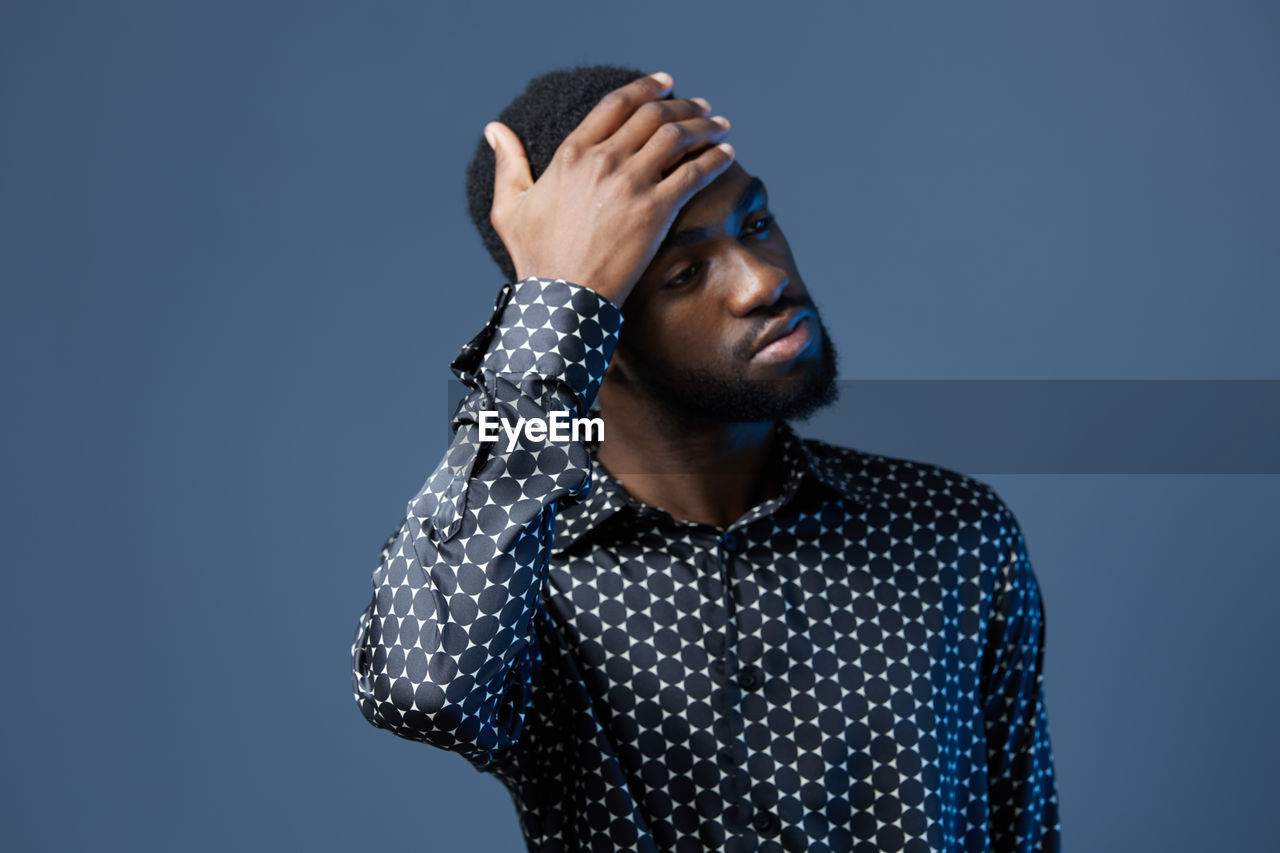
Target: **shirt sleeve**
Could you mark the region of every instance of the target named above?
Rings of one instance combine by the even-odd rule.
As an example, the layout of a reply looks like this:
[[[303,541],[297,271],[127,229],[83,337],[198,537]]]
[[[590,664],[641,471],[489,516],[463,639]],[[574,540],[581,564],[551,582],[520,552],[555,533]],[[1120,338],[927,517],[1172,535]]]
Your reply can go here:
[[[1042,597],[1029,559],[1025,541],[1014,516],[1002,504],[1001,523],[1006,554],[997,577],[983,661],[983,710],[987,753],[991,851],[1024,853],[1060,851],[1060,828],[1057,790],[1044,693],[1045,617]]]
[[[559,501],[581,499],[589,488],[591,459],[584,441],[533,440],[523,432],[513,448],[500,428],[497,441],[481,441],[481,412],[494,411],[513,428],[518,418],[587,417],[618,338],[623,316],[614,304],[588,288],[561,280],[531,278],[501,288],[489,323],[461,350],[450,366],[470,390],[452,418],[453,438],[446,453],[408,507],[404,520],[383,547],[372,579],[373,597],[359,619],[351,651],[353,691],[366,720],[399,736],[459,752],[481,769],[518,739],[539,654],[534,632]]]

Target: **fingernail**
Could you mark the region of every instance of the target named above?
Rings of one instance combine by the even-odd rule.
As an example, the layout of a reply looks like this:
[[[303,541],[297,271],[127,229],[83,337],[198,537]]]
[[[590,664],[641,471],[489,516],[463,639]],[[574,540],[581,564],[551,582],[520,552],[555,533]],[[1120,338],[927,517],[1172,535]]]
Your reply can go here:
[[[658,72],[650,75],[653,79],[662,85],[664,89],[673,85],[673,79],[671,75],[665,72]]]
[[[726,128],[731,127],[730,123],[728,119],[722,115],[718,115],[711,118],[710,120]]]
[[[710,106],[709,102],[705,99],[701,97],[694,97],[689,99],[698,104],[702,108],[704,112],[710,111]]]
[[[487,124],[484,130],[484,136],[490,147],[496,151],[496,142],[495,137],[490,127]]]

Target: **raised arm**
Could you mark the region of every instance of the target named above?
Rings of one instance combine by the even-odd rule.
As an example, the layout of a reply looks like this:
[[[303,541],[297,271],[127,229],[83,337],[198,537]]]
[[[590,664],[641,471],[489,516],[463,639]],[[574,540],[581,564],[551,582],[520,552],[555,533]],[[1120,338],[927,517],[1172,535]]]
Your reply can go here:
[[[480,412],[497,411],[512,425],[519,416],[546,418],[556,411],[584,417],[601,381],[621,324],[620,310],[591,290],[564,281],[530,278],[502,289],[492,323],[455,359],[454,368],[472,388],[454,417],[455,436],[445,456],[413,501],[373,575],[374,596],[360,619],[352,651],[353,685],[362,714],[373,724],[408,738],[460,751],[479,764],[517,739],[537,650],[531,637],[558,500],[584,491],[590,479],[589,457],[583,443],[532,442],[524,435],[512,450],[505,435],[495,444],[480,441]],[[538,371],[518,375],[509,371],[514,360],[538,365]]]
[[[596,396],[621,328],[621,307],[684,203],[729,166],[733,150],[712,144],[726,132],[726,125],[707,118],[705,101],[662,99],[672,81],[655,76],[642,78],[607,95],[566,139],[536,184],[516,134],[496,121],[485,128],[497,155],[492,221],[516,265],[519,284],[503,286],[490,321],[451,364],[471,390],[453,419],[454,437],[445,455],[407,509],[404,520],[384,548],[373,576],[374,596],[360,617],[351,650],[353,689],[359,708],[369,722],[403,737],[458,751],[482,768],[518,740],[539,654],[534,633],[558,502],[588,489],[591,462],[583,441],[558,442],[521,437],[513,448],[504,433],[496,442],[481,442],[481,413],[493,410],[512,427],[519,417],[549,419],[556,411],[584,418]]]

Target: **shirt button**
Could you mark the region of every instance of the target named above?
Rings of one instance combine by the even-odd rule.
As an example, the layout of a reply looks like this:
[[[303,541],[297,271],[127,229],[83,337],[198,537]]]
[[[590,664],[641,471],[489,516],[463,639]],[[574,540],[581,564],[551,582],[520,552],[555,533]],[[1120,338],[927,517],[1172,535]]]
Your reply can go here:
[[[770,836],[776,835],[780,830],[780,819],[774,814],[770,812],[757,811],[753,817],[752,822],[755,829],[763,835]]]
[[[751,821],[751,815],[749,806],[742,804],[735,804],[726,808],[723,814],[723,819],[726,829],[733,831],[739,831],[745,829]]]
[[[754,690],[761,686],[763,682],[763,672],[759,667],[752,665],[748,665],[741,670],[738,676],[739,685],[746,690]]]
[[[740,549],[742,542],[741,536],[737,533],[729,533],[722,539],[724,550],[731,552],[735,552]]]

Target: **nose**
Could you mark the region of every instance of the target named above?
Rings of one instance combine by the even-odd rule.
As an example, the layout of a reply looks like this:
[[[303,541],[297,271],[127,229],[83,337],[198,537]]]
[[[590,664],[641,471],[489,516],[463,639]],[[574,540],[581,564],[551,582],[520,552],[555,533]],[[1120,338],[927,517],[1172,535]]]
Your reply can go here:
[[[740,245],[734,249],[736,264],[729,278],[729,307],[736,315],[745,316],[760,308],[767,308],[778,301],[791,282],[788,270],[778,264],[775,258]]]

